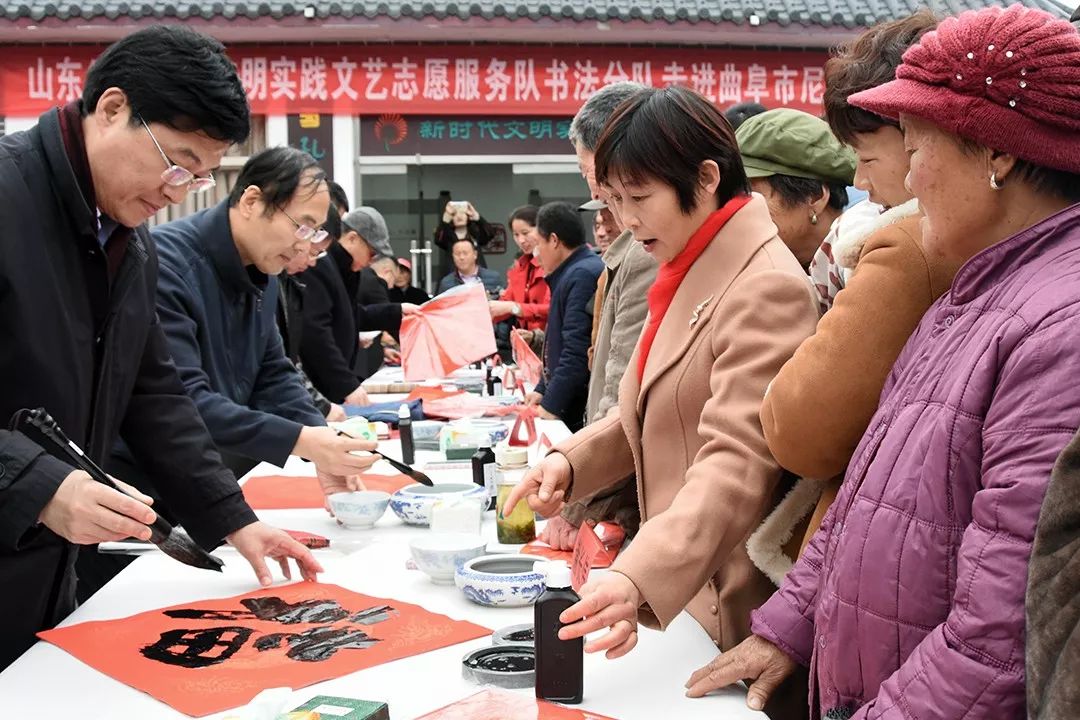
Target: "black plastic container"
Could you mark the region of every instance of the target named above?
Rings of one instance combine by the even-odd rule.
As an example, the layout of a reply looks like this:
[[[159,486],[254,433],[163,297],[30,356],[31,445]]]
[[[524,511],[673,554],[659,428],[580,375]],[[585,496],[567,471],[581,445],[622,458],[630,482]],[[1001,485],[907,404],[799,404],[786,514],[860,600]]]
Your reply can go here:
[[[490,446],[490,441],[483,441],[481,445],[471,458],[472,479],[475,484],[485,487],[488,492],[488,500],[485,506],[485,510],[491,510],[495,508],[496,498],[495,473],[496,472],[495,455]]]
[[[415,447],[412,429],[412,423],[411,416],[408,405],[402,404],[399,410],[398,417],[399,418],[398,425],[399,430],[402,456],[402,462],[410,466],[415,463]]]
[[[571,588],[570,569],[564,561],[548,562],[546,591],[536,600],[534,607],[534,623],[536,666],[535,694],[537,698],[565,704],[577,704],[583,701],[583,638],[566,641],[558,639],[558,632],[563,626],[559,619],[562,612],[579,601],[579,595]]]

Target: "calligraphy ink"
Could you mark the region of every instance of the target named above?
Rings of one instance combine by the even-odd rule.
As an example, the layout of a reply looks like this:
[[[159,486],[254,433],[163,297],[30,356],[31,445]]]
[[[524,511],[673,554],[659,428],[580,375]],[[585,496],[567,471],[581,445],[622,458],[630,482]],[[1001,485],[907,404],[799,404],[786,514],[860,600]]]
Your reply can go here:
[[[583,698],[583,638],[560,640],[558,634],[563,625],[559,618],[562,612],[578,602],[580,598],[571,586],[571,575],[569,566],[564,561],[549,561],[547,565],[546,589],[534,604],[534,621],[536,668],[535,694],[537,698],[567,704],[581,703]]]

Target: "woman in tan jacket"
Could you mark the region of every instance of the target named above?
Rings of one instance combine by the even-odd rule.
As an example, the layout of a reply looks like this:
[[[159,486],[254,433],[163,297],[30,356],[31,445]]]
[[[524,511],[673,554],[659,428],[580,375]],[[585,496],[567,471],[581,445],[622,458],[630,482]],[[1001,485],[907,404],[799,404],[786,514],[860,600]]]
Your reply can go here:
[[[778,236],[761,196],[751,196],[734,135],[718,110],[702,96],[684,88],[646,89],[624,103],[608,123],[596,152],[597,176],[624,224],[662,266],[649,296],[650,314],[620,387],[618,410],[559,445],[516,489],[507,506],[522,498],[545,516],[554,516],[566,498],[589,495],[636,473],[642,528],[608,573],[581,588],[582,601],[563,613],[563,638],[578,637],[606,627],[610,632],[586,645],[586,652],[605,650],[612,659],[630,651],[636,645],[638,620],[664,627],[686,608],[723,650],[749,635],[749,613],[769,596],[772,584],[749,561],[743,544],[774,504],[782,471],[768,451],[758,417],[766,386],[800,343],[812,332],[817,314],[805,273]]]
[[[838,490],[845,469],[878,404],[879,395],[895,359],[929,306],[949,287],[952,273],[923,253],[917,204],[903,182],[909,166],[901,132],[896,123],[847,104],[848,95],[891,81],[904,51],[937,23],[933,15],[925,12],[872,28],[838,53],[826,66],[825,116],[834,134],[855,149],[858,162],[855,181],[881,209],[877,214],[845,226],[842,216],[815,263],[831,265],[824,275],[836,279],[847,278],[842,290],[832,296],[817,282],[826,311],[815,332],[782,368],[762,403],[761,418],[770,451],[784,468],[802,477],[792,491],[751,537],[747,548],[754,563],[779,585],[796,558],[821,523]]]

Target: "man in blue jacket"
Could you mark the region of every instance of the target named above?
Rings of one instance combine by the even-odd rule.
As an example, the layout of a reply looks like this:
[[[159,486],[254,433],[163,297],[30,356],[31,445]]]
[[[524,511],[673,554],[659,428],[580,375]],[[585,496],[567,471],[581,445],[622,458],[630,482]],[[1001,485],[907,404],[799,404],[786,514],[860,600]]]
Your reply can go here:
[[[543,354],[544,367],[542,380],[528,398],[529,405],[540,405],[540,416],[561,419],[571,431],[577,431],[583,424],[589,377],[587,353],[591,340],[593,298],[598,279],[604,267],[603,262],[585,243],[585,233],[578,211],[566,202],[552,202],[541,207],[538,214],[538,257],[551,290],[551,302]]]
[[[357,474],[369,468],[377,458],[352,455],[351,450],[374,450],[374,444],[336,435],[315,407],[296,370],[286,358],[276,322],[277,276],[296,254],[309,251],[311,243],[323,241],[330,200],[325,175],[311,155],[287,146],[262,150],[245,164],[228,199],[216,206],[151,231],[162,260],[156,306],[172,354],[187,392],[192,397],[216,444],[238,475],[264,460],[282,467],[291,453],[313,461],[326,494],[358,488]]]
[[[35,127],[0,138],[0,428],[0,575],[0,670],[37,641],[34,633],[52,627],[75,608],[77,547],[134,536],[147,540],[156,515],[139,493],[122,494],[74,468],[54,445],[21,425],[6,430],[9,418],[19,409],[45,407],[75,444],[101,465],[120,436],[150,472],[152,483],[196,541],[210,549],[226,537],[250,562],[264,585],[272,581],[263,557],[297,558],[308,578],[320,569],[310,552],[282,532],[258,522],[222,461],[177,375],[153,308],[159,258],[143,223],[160,208],[213,185],[212,175],[229,146],[248,137],[249,111],[242,86],[220,42],[185,28],[156,26],[134,32],[106,50],[88,70],[81,99],[44,113]]]

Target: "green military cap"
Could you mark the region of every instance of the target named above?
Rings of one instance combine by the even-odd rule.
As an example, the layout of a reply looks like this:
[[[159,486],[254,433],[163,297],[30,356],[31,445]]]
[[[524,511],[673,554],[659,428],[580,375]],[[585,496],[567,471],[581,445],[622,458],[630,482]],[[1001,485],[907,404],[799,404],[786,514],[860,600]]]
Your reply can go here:
[[[818,180],[822,182],[852,184],[856,163],[853,151],[834,136],[826,122],[806,112],[785,108],[765,112],[749,118],[735,131],[747,178],[765,177],[778,174]]]

